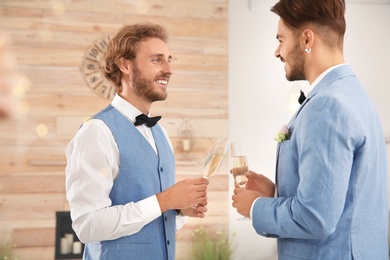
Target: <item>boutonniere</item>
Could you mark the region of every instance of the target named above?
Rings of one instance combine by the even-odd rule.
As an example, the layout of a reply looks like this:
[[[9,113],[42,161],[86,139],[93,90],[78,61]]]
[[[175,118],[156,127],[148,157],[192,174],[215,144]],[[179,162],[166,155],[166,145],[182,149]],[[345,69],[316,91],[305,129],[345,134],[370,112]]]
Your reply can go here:
[[[278,143],[291,139],[290,138],[289,130],[286,125],[283,125],[279,132],[274,138]]]

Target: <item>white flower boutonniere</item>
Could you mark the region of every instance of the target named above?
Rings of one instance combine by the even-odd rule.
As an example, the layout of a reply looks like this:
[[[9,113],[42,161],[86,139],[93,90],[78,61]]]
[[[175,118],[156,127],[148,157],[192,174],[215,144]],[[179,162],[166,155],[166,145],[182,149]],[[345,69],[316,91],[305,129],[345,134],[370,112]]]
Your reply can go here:
[[[290,135],[289,130],[286,125],[283,125],[281,129],[277,135],[276,135],[274,139],[279,143],[290,139]]]

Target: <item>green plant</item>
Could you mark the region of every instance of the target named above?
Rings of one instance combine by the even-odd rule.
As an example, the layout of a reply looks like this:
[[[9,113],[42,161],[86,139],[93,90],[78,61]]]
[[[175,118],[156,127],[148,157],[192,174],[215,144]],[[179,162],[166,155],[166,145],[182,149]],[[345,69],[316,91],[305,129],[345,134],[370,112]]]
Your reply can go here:
[[[209,235],[202,227],[195,230],[192,234],[193,236],[192,257],[193,260],[227,260],[231,259],[233,253],[233,249],[231,248],[231,244],[227,235],[221,232],[217,232],[214,236]]]
[[[18,259],[12,256],[12,251],[13,247],[12,247],[11,243],[7,242],[9,243],[3,243],[0,247],[0,260],[9,260]]]

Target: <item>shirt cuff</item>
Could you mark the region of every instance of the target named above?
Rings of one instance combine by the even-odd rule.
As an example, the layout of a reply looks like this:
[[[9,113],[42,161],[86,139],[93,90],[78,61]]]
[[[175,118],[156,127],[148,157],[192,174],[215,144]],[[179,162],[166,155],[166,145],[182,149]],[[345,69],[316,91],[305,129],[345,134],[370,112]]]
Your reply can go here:
[[[144,210],[143,214],[145,217],[145,222],[148,223],[159,217],[162,213],[156,195],[153,195],[153,196],[146,198],[138,202],[137,204],[139,204],[140,208],[145,209],[147,209],[146,213]]]
[[[178,231],[183,227],[186,222],[188,217],[184,215],[176,215],[176,231]]]
[[[142,208],[148,209],[147,214],[145,211],[145,218],[146,224],[161,216],[162,213],[156,196],[155,195],[140,201],[139,203],[142,204]],[[176,231],[180,230],[184,225],[186,222],[188,217],[184,215],[176,215]]]
[[[263,197],[258,197],[258,198],[254,200],[251,206],[250,213],[250,217],[252,220],[252,213],[254,205],[258,199],[259,201],[259,199]],[[277,189],[275,188],[274,198],[278,197],[277,194]]]
[[[250,217],[252,220],[252,214],[254,205],[258,199],[262,198],[260,197],[256,199],[255,199],[252,204],[251,206],[250,213]]]

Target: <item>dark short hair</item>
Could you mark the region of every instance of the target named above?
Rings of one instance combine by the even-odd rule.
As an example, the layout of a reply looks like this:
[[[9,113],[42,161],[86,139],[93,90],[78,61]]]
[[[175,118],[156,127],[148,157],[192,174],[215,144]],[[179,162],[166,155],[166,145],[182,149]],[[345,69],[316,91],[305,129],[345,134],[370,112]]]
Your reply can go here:
[[[271,11],[278,15],[286,25],[293,29],[300,29],[309,23],[325,28],[334,32],[341,39],[343,39],[346,30],[345,13],[345,0],[281,0],[271,8]]]
[[[139,24],[127,25],[123,26],[110,41],[107,46],[104,56],[104,60],[105,64],[103,73],[105,77],[115,85],[118,93],[121,88],[121,79],[122,75],[120,70],[117,64],[121,58],[132,60],[136,59],[136,53],[140,42],[150,38],[156,38],[160,39],[166,43],[168,36],[166,31],[164,27],[160,25],[156,24],[148,23],[137,23]]]

